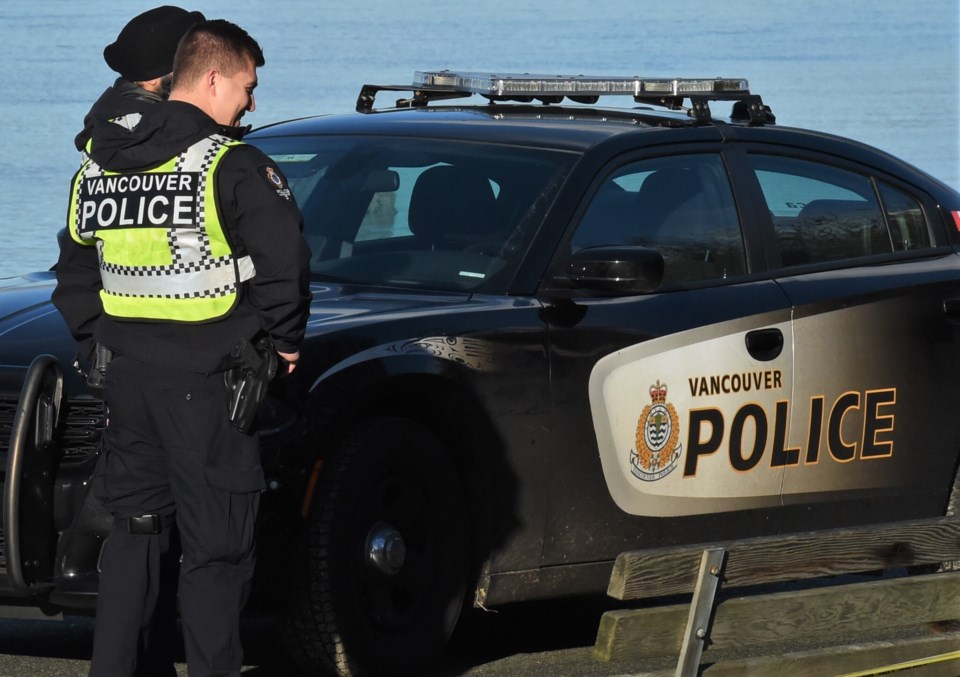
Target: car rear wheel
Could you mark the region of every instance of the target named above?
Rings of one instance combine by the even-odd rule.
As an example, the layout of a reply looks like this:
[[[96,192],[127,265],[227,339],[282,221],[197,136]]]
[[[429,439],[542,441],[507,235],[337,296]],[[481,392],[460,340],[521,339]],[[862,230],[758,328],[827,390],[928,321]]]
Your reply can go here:
[[[441,655],[463,605],[467,583],[469,528],[457,469],[434,435],[412,420],[383,417],[362,422],[324,462],[304,540],[285,635],[292,652],[304,667],[313,672],[334,669],[342,675],[412,674]]]

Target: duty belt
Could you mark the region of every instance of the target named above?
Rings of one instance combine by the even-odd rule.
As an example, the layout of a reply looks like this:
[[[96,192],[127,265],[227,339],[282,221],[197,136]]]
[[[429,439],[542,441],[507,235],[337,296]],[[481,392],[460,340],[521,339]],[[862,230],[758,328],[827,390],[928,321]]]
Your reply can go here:
[[[144,515],[126,518],[129,534],[149,535],[158,534],[174,525],[175,519],[173,515],[146,514]]]

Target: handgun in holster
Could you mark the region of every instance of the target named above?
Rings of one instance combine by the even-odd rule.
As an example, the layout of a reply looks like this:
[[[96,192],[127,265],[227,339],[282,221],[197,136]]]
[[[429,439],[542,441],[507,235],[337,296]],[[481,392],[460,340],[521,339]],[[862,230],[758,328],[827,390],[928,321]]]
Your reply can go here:
[[[97,343],[95,348],[92,365],[86,377],[86,382],[89,387],[100,389],[104,387],[106,371],[113,357],[113,352],[108,348]]]
[[[237,365],[224,373],[224,381],[227,388],[229,401],[229,421],[244,434],[250,430],[271,381],[277,372],[278,356],[271,341],[267,338],[262,338],[254,344],[245,339],[240,341],[231,352],[231,356]]]

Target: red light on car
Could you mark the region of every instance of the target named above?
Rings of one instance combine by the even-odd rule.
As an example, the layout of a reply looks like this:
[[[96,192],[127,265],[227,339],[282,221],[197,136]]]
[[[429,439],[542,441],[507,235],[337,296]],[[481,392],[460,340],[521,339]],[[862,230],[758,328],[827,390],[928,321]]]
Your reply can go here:
[[[960,211],[952,211],[951,213],[953,217],[954,223],[959,233],[960,231]]]

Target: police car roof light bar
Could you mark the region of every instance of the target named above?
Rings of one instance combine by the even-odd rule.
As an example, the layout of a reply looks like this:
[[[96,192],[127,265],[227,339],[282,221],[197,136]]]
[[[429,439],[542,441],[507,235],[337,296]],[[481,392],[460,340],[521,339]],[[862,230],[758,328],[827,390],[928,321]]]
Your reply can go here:
[[[737,78],[678,78],[670,79],[658,78],[556,75],[466,72],[445,71],[416,71],[413,86],[442,87],[494,97],[527,96],[547,96],[582,97],[612,95],[628,95],[645,100],[650,98],[668,96],[672,97],[705,94],[749,94],[748,80]]]
[[[430,101],[481,95],[493,102],[502,101],[531,102],[535,100],[545,104],[560,103],[565,97],[577,103],[595,104],[600,96],[621,95],[632,96],[635,102],[656,104],[675,110],[681,109],[684,99],[691,100],[690,113],[698,122],[710,122],[709,100],[731,100],[737,102],[731,117],[748,120],[752,125],[775,121],[774,117],[758,96],[750,94],[748,80],[740,78],[646,78],[638,77],[493,73],[443,70],[439,71],[415,71],[413,85],[364,85],[357,102],[358,112],[373,112],[376,94],[380,91],[412,91],[413,98],[396,100],[397,108],[427,106]]]

